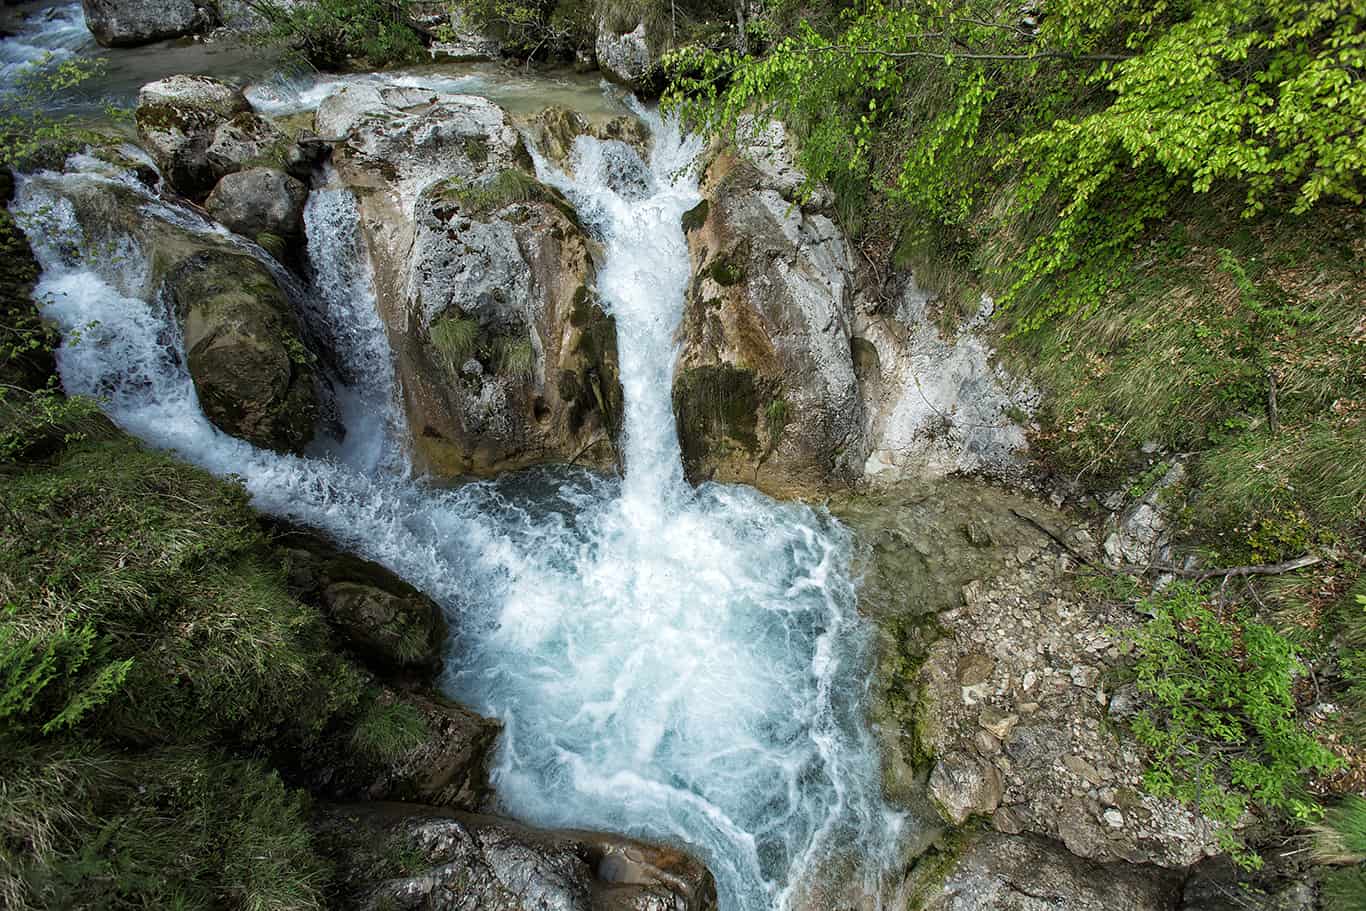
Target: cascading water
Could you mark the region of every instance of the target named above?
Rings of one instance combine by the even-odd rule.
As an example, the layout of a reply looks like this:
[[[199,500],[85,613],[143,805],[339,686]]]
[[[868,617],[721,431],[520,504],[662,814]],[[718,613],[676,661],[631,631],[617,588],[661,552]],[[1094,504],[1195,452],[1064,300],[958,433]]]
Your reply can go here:
[[[723,909],[745,911],[790,907],[836,868],[861,870],[870,895],[898,842],[899,818],[880,801],[876,753],[861,719],[868,637],[856,614],[848,534],[828,517],[802,505],[777,503],[746,487],[707,484],[694,491],[683,481],[670,398],[674,342],[689,267],[679,217],[698,197],[687,168],[697,149],[674,128],[645,113],[655,133],[654,157],[647,169],[622,144],[579,139],[571,177],[539,162],[542,178],[564,190],[605,245],[598,292],[616,320],[625,400],[624,481],[570,469],[538,471],[445,490],[405,478],[393,455],[397,422],[383,333],[364,271],[339,265],[359,262],[354,201],[340,188],[315,191],[307,217],[317,309],[338,326],[329,339],[344,365],[337,397],[347,436],[302,458],[266,452],[220,433],[203,418],[164,309],[130,297],[118,269],[146,269],[141,252],[131,248],[121,265],[81,261],[82,230],[61,196],[63,182],[97,177],[44,175],[22,181],[16,204],[45,270],[39,292],[50,316],[81,337],[58,352],[66,389],[102,397],[112,418],[132,433],[218,473],[241,475],[258,508],[323,529],[357,552],[391,567],[444,605],[456,630],[443,683],[454,697],[506,723],[493,774],[503,810],[536,824],[607,829],[684,844],[698,852],[716,875]],[[184,212],[182,225],[213,231]],[[146,216],[161,217],[149,197]]]

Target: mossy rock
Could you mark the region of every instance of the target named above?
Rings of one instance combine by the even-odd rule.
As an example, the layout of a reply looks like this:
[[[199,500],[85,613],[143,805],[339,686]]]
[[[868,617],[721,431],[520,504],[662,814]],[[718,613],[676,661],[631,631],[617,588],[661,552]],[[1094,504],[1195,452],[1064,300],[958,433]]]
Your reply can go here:
[[[166,277],[165,286],[182,325],[189,370],[206,416],[219,428],[265,449],[299,452],[312,436],[319,410],[312,355],[302,341],[290,303],[267,269],[252,256],[215,248],[192,255],[175,266]]]

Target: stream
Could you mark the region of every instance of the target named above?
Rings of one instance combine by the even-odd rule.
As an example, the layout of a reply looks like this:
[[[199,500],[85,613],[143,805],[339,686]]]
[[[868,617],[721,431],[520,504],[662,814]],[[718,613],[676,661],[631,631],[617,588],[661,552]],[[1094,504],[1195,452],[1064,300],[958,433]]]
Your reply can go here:
[[[864,719],[872,633],[857,611],[851,534],[821,509],[775,501],[746,486],[685,483],[671,402],[675,339],[690,268],[680,215],[699,201],[693,165],[701,144],[653,111],[632,105],[654,135],[651,161],[627,163],[648,177],[645,188],[619,186],[627,145],[580,137],[568,174],[537,158],[539,178],[564,192],[603,247],[597,291],[616,322],[625,409],[621,478],[570,468],[539,469],[451,488],[411,476],[405,455],[407,437],[385,332],[378,317],[354,198],[326,172],[318,176],[306,210],[309,280],[290,289],[302,314],[335,351],[335,407],[345,434],[321,434],[304,457],[264,451],[216,430],[200,410],[177,328],[162,301],[139,297],[152,254],[128,238],[115,256],[88,257],[80,222],[62,190],[80,182],[112,182],[142,197],[140,216],[174,223],[193,232],[226,234],[195,211],[161,199],[133,179],[92,158],[75,156],[64,172],[22,178],[14,205],[44,270],[37,295],[65,335],[57,362],[67,391],[97,397],[114,422],[141,439],[219,475],[237,475],[263,512],[321,529],[350,549],[390,568],[432,596],[447,613],[453,632],[441,685],[451,697],[505,723],[492,773],[501,812],[541,826],[603,829],[687,846],[709,864],[726,911],[824,907],[817,895],[838,881],[876,900],[896,860],[907,820],[882,802],[877,751]],[[262,111],[284,114],[314,106],[337,82],[360,79],[413,80],[440,90],[479,93],[508,106],[539,107],[572,93],[583,107],[618,108],[617,97],[596,87],[467,67],[392,74],[265,81],[248,93]],[[280,271],[256,245],[236,237],[242,249]]]

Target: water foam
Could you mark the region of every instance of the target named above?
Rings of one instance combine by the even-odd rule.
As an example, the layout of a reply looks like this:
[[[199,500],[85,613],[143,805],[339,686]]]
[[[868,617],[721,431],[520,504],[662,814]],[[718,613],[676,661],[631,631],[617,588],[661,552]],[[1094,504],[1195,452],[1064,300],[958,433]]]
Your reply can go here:
[[[624,145],[579,139],[571,177],[540,162],[541,177],[567,192],[605,247],[597,288],[617,322],[626,407],[623,481],[576,470],[539,471],[444,490],[405,477],[383,453],[398,444],[391,371],[358,243],[354,203],[343,189],[323,189],[309,203],[308,226],[317,310],[346,326],[331,339],[345,365],[335,381],[383,421],[361,426],[338,394],[348,433],[343,443],[300,457],[265,452],[221,433],[202,416],[170,318],[158,304],[129,296],[125,270],[138,268],[139,253],[93,264],[80,258],[81,227],[59,195],[71,175],[21,181],[16,205],[45,269],[38,293],[69,336],[57,358],[68,391],[99,396],[113,419],[133,434],[220,474],[240,475],[259,509],[324,529],[353,550],[389,566],[442,603],[456,630],[442,684],[457,698],[506,723],[493,773],[503,810],[537,824],[609,829],[678,843],[695,849],[714,871],[726,911],[785,909],[802,889],[837,865],[862,869],[870,892],[896,842],[899,819],[879,801],[876,753],[862,718],[869,635],[856,614],[848,533],[826,515],[802,505],[777,503],[746,487],[708,484],[694,491],[682,479],[669,395],[675,338],[689,266],[679,218],[698,198],[689,166],[698,149],[675,128],[646,113],[655,135],[647,197],[614,189]],[[148,200],[147,217],[168,217]],[[181,217],[194,231],[213,229]]]

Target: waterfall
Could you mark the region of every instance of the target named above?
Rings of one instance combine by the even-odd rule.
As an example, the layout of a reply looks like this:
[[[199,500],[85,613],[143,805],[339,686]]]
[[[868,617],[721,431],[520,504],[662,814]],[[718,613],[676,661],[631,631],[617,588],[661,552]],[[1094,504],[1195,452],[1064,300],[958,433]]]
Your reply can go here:
[[[203,417],[165,308],[132,295],[149,250],[92,262],[78,255],[85,238],[61,193],[64,183],[93,176],[44,174],[20,180],[15,207],[44,269],[37,295],[68,336],[57,357],[67,391],[100,397],[114,422],[146,441],[219,474],[240,476],[258,509],[325,530],[345,546],[392,569],[439,601],[455,630],[441,684],[453,697],[506,724],[492,772],[502,811],[539,825],[606,829],[683,845],[698,853],[714,872],[725,911],[793,908],[817,881],[859,876],[872,895],[897,846],[901,818],[882,804],[876,750],[862,718],[871,636],[857,615],[849,533],[827,515],[803,505],[775,502],[744,486],[706,484],[694,491],[683,481],[670,397],[674,344],[689,268],[680,215],[699,198],[688,166],[698,149],[672,125],[642,111],[655,136],[648,166],[623,144],[580,138],[569,174],[539,161],[540,176],[567,193],[605,248],[598,293],[616,320],[625,401],[624,480],[566,468],[537,470],[446,490],[406,476],[397,455],[401,432],[387,348],[361,253],[354,200],[340,187],[315,190],[306,214],[314,312],[324,313],[340,363],[337,400],[346,435],[298,457],[262,451],[218,431]],[[212,229],[149,198],[143,215]]]

